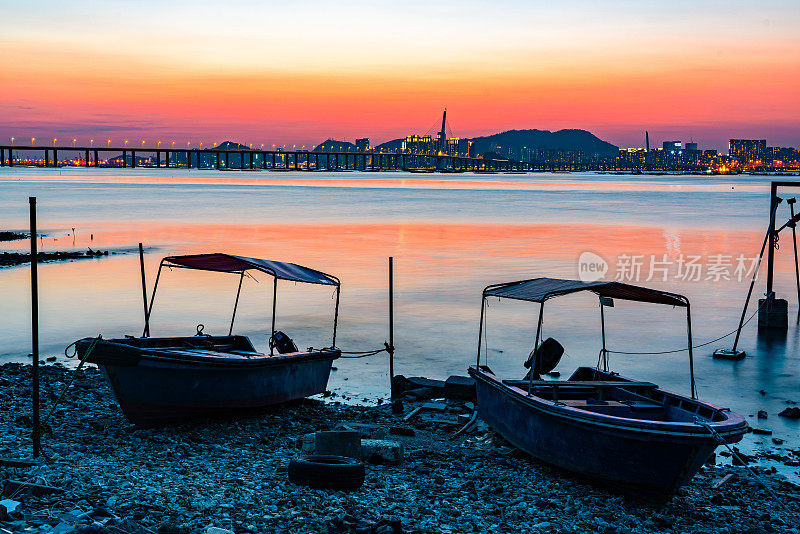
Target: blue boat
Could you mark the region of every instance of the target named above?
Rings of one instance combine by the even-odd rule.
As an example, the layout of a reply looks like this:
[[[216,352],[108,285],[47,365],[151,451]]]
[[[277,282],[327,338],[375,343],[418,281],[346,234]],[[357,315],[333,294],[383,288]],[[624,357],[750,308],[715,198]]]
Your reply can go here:
[[[145,317],[143,336],[112,339],[85,338],[76,342],[76,356],[99,366],[113,391],[125,416],[135,425],[145,427],[160,425],[222,413],[228,414],[308,397],[325,391],[333,362],[342,354],[336,346],[340,283],[337,277],[295,264],[219,253],[168,257],[162,260]],[[214,336],[204,334],[202,325],[198,325],[196,335],[180,337],[149,337],[149,319],[160,275],[164,267],[181,268],[239,274],[239,285],[228,335]],[[331,347],[300,351],[287,335],[275,329],[275,320],[278,280],[334,286],[336,302]],[[247,337],[232,334],[243,278],[250,269],[270,274],[274,280],[270,354],[259,353]]]
[[[665,501],[696,474],[718,445],[738,442],[747,431],[745,418],[726,409],[697,399],[693,371],[690,304],[684,296],[616,282],[588,282],[547,278],[539,278],[489,286],[483,292],[483,302],[492,297],[529,301],[540,304],[535,347],[526,363],[531,369],[524,379],[502,379],[481,363],[481,346],[485,317],[482,306],[477,361],[468,371],[476,381],[477,407],[480,417],[509,442],[537,459],[601,483],[652,501]],[[653,383],[634,380],[609,371],[605,334],[604,308],[613,306],[614,299],[669,305],[686,308],[691,395],[687,396],[663,390]],[[602,346],[597,367],[580,367],[566,380],[541,379],[558,364],[564,348],[551,337],[540,343],[544,304],[547,300],[581,291],[591,291],[600,297]]]

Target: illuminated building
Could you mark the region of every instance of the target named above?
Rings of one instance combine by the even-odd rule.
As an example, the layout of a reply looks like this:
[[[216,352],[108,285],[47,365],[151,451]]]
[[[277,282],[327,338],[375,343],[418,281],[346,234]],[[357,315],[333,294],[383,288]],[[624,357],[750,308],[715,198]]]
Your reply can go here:
[[[742,164],[752,163],[766,159],[767,151],[766,140],[734,139],[730,139],[729,144],[729,155],[737,160]]]
[[[434,151],[434,145],[433,138],[429,135],[422,136],[416,135],[408,135],[402,145],[403,151],[414,153],[430,153]]]

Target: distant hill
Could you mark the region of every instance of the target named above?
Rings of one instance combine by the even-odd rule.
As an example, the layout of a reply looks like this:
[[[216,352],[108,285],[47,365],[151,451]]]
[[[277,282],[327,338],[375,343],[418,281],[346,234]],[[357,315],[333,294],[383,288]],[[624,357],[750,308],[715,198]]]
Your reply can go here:
[[[402,144],[405,140],[405,137],[401,139],[397,139],[388,141],[377,146],[375,148],[379,150],[386,151],[398,151],[402,149]]]
[[[206,150],[211,150],[215,149],[222,150],[249,150],[249,146],[230,141],[226,141],[221,143],[217,146]]]
[[[313,152],[335,152],[340,151],[344,152],[349,151],[355,151],[356,148],[354,144],[344,141],[340,141],[329,139],[316,146],[313,150]]]
[[[487,136],[473,138],[473,154],[496,153],[498,157],[505,159],[510,158],[516,160],[521,160],[523,148],[534,150],[541,148],[552,150],[579,151],[588,156],[592,155],[611,156],[618,154],[618,147],[600,139],[588,131],[579,129],[566,129],[553,132],[546,130],[528,129],[530,130],[511,130]],[[377,146],[376,148],[386,150],[397,150],[401,148],[403,139],[395,139]]]
[[[490,151],[491,152],[486,152],[481,155],[482,158],[486,160],[497,161],[507,161],[510,159],[507,157],[505,157],[498,154],[496,152]]]
[[[600,139],[586,130],[574,129],[566,129],[553,132],[546,130],[528,129],[530,130],[511,130],[487,136],[473,138],[473,153],[494,152],[513,159],[520,159],[523,148],[535,150],[540,148],[554,150],[579,151],[586,155],[612,156],[618,153],[618,147]]]

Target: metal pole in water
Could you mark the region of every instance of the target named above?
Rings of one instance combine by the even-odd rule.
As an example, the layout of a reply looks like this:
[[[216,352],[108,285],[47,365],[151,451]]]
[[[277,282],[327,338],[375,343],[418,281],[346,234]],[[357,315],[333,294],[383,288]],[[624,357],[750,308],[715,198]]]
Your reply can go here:
[[[798,303],[800,303],[800,265],[798,265],[798,254],[796,232],[796,223],[792,222],[790,225],[792,229],[792,233],[794,250],[795,267],[796,275],[796,280],[798,296]],[[790,208],[791,220],[794,221],[795,215],[794,208],[795,198],[788,198],[787,202]]]
[[[38,457],[40,452],[40,424],[39,401],[39,336],[38,313],[38,260],[36,214],[36,197],[29,197],[30,211],[30,232],[31,254],[31,325],[33,369],[32,399],[33,423],[33,458]]]
[[[388,350],[389,354],[390,396],[393,400],[395,397],[393,384],[394,370],[394,319],[393,296],[393,257],[389,257],[389,310],[389,345]]]
[[[144,317],[145,324],[144,325],[143,337],[150,337],[149,326],[149,319],[146,283],[144,259],[143,245],[140,241],[139,246],[139,252],[140,266],[142,290]]]

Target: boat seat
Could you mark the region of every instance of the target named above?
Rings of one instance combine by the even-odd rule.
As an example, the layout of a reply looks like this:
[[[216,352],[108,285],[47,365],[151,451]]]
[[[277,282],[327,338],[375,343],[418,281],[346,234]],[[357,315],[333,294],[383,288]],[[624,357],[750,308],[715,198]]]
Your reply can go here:
[[[648,419],[654,414],[665,413],[664,407],[659,404],[643,401],[629,401],[623,402],[611,400],[605,401],[599,401],[592,399],[587,400],[564,400],[559,402],[567,406],[597,413],[621,417],[636,418],[637,413]]]
[[[530,382],[534,388],[563,388],[567,387],[572,388],[580,387],[585,388],[596,388],[629,387],[653,389],[658,389],[658,385],[650,382],[618,381],[581,381],[535,380],[531,381],[522,379],[511,379],[502,381],[506,385],[527,389]]]
[[[241,350],[226,350],[228,351],[223,351],[225,352],[236,355],[248,357],[261,356],[265,355],[264,354],[257,352],[253,351]]]

